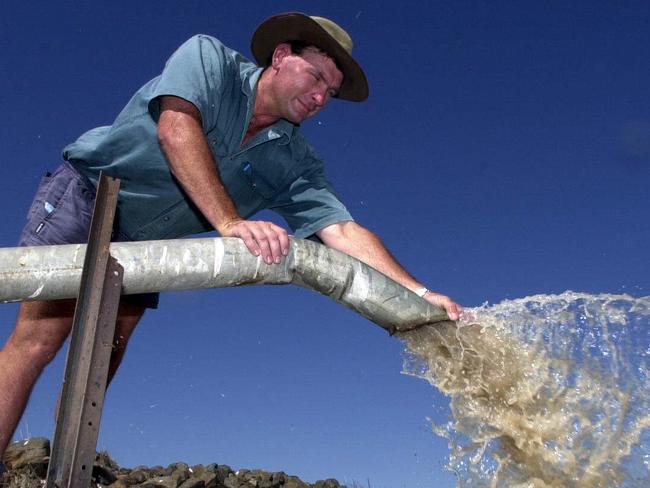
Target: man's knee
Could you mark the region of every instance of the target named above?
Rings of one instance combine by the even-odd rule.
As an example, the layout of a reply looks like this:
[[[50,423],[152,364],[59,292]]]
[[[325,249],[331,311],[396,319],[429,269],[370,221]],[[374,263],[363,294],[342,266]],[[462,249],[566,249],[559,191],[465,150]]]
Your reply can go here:
[[[52,360],[66,339],[71,329],[74,309],[74,300],[46,302],[26,302],[22,304],[18,315],[15,328],[8,341],[6,347],[14,348],[18,350],[37,365],[45,365]]]

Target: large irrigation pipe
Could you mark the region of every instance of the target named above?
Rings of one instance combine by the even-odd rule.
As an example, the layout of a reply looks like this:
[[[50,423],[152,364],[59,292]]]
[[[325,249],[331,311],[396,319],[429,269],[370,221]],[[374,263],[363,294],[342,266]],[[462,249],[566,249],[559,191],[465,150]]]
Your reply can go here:
[[[267,265],[261,258],[253,256],[239,238],[201,238],[197,239],[167,240],[111,243],[110,254],[124,267],[123,294],[128,294],[200,288],[215,288],[257,284],[294,284],[313,289],[352,309],[393,334],[414,329],[420,326],[449,320],[447,314],[388,277],[354,258],[325,246],[301,239],[291,239],[291,253],[279,264]],[[78,293],[86,248],[85,244],[8,248],[0,248],[0,303],[20,301],[74,298]]]

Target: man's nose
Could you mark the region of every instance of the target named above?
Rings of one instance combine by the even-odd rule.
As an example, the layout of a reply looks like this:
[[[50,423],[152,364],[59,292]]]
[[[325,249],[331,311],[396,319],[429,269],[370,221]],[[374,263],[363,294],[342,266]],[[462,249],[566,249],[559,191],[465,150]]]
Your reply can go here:
[[[326,91],[315,91],[312,96],[316,104],[319,108],[323,107],[326,103],[328,98],[327,93]]]

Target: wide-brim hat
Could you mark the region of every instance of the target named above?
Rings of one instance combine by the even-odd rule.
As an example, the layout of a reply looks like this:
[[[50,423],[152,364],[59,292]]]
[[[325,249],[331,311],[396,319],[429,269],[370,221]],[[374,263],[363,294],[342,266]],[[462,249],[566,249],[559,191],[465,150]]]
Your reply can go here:
[[[253,34],[251,42],[251,50],[258,64],[266,66],[270,63],[272,55],[277,45],[283,42],[300,41],[316,46],[334,59],[344,76],[337,98],[353,101],[362,101],[367,99],[369,92],[367,79],[362,69],[352,56],[353,41],[347,32],[331,20],[321,17],[311,16],[298,12],[290,12],[272,16],[260,24]]]

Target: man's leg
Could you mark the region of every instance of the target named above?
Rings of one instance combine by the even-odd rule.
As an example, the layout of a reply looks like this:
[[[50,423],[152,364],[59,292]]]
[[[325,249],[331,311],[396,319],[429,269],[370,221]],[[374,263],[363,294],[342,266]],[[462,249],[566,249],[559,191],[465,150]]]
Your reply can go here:
[[[0,456],[4,453],[23,412],[34,384],[45,366],[53,359],[68,335],[72,324],[75,300],[23,302],[20,307],[14,330],[0,353]],[[87,239],[94,199],[94,187],[65,161],[52,173],[46,173],[41,180],[27,215],[27,220],[19,239],[19,246],[30,246],[80,243]]]
[[[117,320],[112,352],[109,367],[107,386],[112,380],[122,361],[127,345],[132,333],[146,309],[144,306],[126,301],[122,300],[120,304]]]
[[[32,388],[44,367],[52,360],[68,335],[72,324],[75,300],[62,300],[47,302],[28,302],[21,304],[15,329],[0,353],[0,459],[13,433],[27,403]],[[28,213],[27,221],[19,240],[19,246],[28,246],[82,243],[87,239],[93,207],[95,190],[91,182],[79,174],[69,163],[65,162],[51,174],[47,173],[43,178]],[[157,295],[147,294],[122,301],[118,314],[114,347],[109,369],[108,381],[112,379],[123,357],[127,342],[145,308],[157,308]]]
[[[0,353],[0,458],[4,452],[23,413],[33,386],[44,368],[54,357],[70,331],[74,309],[74,300],[25,302],[20,305],[15,328]]]
[[[4,412],[0,417],[0,460],[14,432],[25,408],[32,388],[44,368],[54,357],[66,339],[71,329],[74,310],[75,300],[60,300],[48,302],[23,302],[19,311],[15,329],[0,353],[0,412]],[[128,341],[145,309],[143,306],[123,301],[119,308],[112,354],[109,367],[108,382],[113,378],[124,355]]]
[[[147,307],[122,300],[119,306],[113,343],[113,347],[109,364],[109,368],[107,380],[107,389],[120,365],[126,350],[127,345],[130,337]],[[55,420],[58,416],[62,394],[59,390],[54,410]]]

